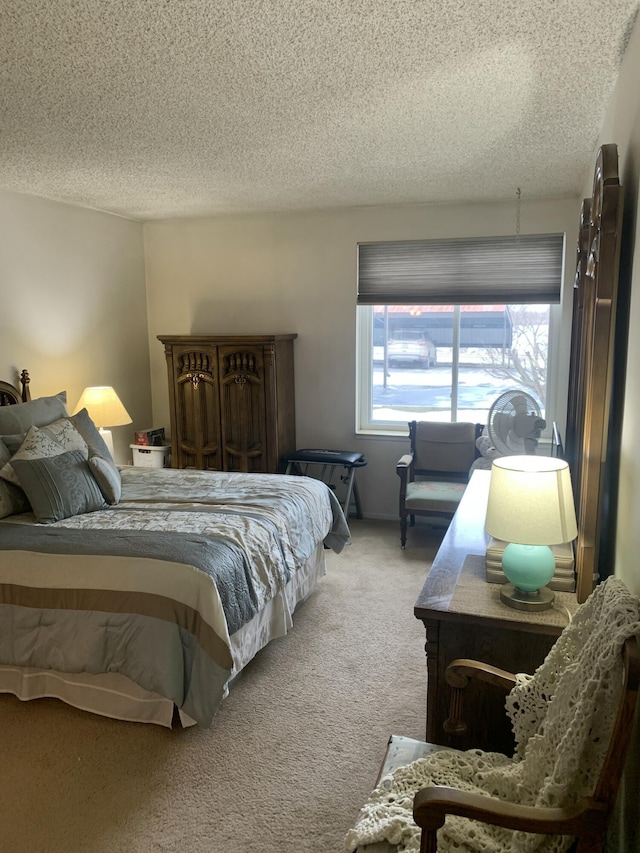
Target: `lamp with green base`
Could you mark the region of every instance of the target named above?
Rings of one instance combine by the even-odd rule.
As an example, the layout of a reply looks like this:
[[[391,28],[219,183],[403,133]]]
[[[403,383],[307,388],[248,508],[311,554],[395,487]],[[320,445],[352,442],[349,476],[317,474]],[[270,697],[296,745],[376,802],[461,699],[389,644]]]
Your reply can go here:
[[[550,545],[570,542],[578,535],[569,467],[565,460],[542,456],[522,455],[497,458],[492,464],[485,530],[490,536],[507,542],[502,558],[502,567],[508,582],[501,587],[500,598],[506,605],[523,610],[543,610],[552,606],[554,594],[547,586],[555,574],[555,559]]]

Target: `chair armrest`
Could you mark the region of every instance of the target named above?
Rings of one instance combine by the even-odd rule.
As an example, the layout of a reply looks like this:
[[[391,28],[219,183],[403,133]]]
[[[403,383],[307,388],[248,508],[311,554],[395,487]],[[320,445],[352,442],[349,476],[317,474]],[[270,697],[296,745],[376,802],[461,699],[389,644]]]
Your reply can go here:
[[[515,675],[499,668],[477,661],[469,659],[456,659],[447,666],[445,673],[445,679],[450,686],[461,689],[467,686],[471,678],[502,687],[509,690],[515,686],[516,680]]]
[[[396,467],[396,472],[400,478],[400,494],[403,501],[406,493],[406,489],[407,483],[412,481],[414,476],[413,473],[414,458],[412,454],[405,454],[398,460]]]
[[[414,458],[412,454],[404,454],[398,461],[396,466],[396,470],[398,474],[412,467],[414,462]]]
[[[449,715],[443,724],[444,731],[451,735],[460,736],[467,732],[468,727],[463,718],[464,702],[464,696],[463,692],[472,678],[481,681],[503,688],[508,692],[515,686],[516,680],[515,675],[493,666],[468,659],[456,659],[449,664],[445,671],[445,679],[447,683],[452,688]]]
[[[509,829],[542,834],[576,836],[596,832],[604,828],[607,817],[607,807],[587,797],[571,808],[554,808],[527,806],[510,803],[498,799],[445,786],[431,786],[416,792],[413,809],[414,819],[421,828],[435,837],[436,830],[443,825],[447,814],[453,814]]]

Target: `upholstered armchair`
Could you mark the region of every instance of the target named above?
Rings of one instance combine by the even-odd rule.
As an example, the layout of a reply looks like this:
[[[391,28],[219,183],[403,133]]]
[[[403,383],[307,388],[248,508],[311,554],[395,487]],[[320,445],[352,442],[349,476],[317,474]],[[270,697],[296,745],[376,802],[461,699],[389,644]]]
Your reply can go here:
[[[442,516],[450,519],[456,510],[469,479],[469,470],[477,455],[476,441],[482,430],[482,425],[469,422],[446,423],[427,421],[411,421],[409,425],[410,452],[402,456],[395,467],[400,480],[399,507],[402,549],[406,546],[407,522],[409,518],[412,527],[415,523],[415,516]]]

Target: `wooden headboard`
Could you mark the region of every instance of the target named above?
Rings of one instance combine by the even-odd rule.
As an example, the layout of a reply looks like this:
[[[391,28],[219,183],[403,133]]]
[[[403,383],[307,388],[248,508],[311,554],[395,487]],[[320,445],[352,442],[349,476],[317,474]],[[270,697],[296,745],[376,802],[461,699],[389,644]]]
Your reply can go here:
[[[21,372],[19,379],[21,387],[20,390],[9,382],[0,381],[0,406],[16,404],[22,402],[26,402],[30,400],[30,389],[29,391],[30,377],[26,369]]]
[[[620,436],[611,430],[614,391],[614,356],[616,349],[627,345],[615,333],[623,205],[623,193],[618,174],[618,152],[615,143],[600,147],[595,167],[592,197],[583,201],[577,250],[577,261],[574,291],[565,452],[572,474],[578,529],[576,547],[577,596],[579,602],[585,601],[598,580],[613,572],[613,554],[617,481],[615,445]],[[603,548],[605,533],[608,540]]]

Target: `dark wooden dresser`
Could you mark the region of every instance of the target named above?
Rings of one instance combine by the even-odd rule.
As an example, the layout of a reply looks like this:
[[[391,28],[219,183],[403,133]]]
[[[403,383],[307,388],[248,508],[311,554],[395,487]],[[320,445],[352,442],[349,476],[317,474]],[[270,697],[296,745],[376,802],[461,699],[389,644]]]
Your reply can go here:
[[[173,467],[260,473],[274,473],[282,469],[281,458],[295,450],[295,425],[293,343],[296,334],[256,336],[178,335],[157,337],[164,344],[168,373]]]
[[[478,748],[513,754],[514,741],[504,708],[505,693],[495,686],[473,682],[465,690],[465,721],[470,727],[462,737],[446,734],[443,725],[449,714],[450,689],[445,680],[445,668],[455,658],[472,658],[511,672],[532,673],[543,660],[578,605],[575,593],[555,592],[554,608],[536,613],[512,609],[499,600],[500,584],[486,582],[484,556],[488,539],[484,529],[490,477],[490,471],[479,470],[474,473],[444,538],[414,607],[414,615],[424,623],[426,633],[427,693],[426,741],[460,749]]]

